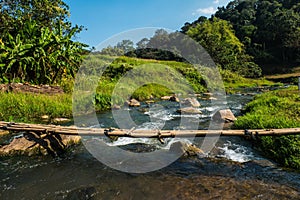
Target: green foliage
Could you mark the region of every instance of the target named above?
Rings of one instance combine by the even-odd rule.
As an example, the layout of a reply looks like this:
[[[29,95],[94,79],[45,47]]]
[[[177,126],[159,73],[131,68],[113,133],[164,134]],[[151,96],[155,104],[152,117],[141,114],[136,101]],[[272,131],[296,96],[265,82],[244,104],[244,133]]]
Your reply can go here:
[[[25,81],[37,84],[52,84],[57,82],[65,75],[74,76],[79,64],[82,60],[83,48],[87,46],[81,43],[72,41],[72,38],[83,28],[78,26],[72,27],[66,19],[68,14],[67,5],[61,1],[57,0],[45,1],[32,1],[26,0],[12,3],[6,0],[0,10],[0,16],[4,22],[0,26],[0,77],[6,82],[23,82]]]
[[[95,96],[95,107],[97,111],[101,111],[106,110],[110,108],[111,108],[111,96],[107,94],[105,94],[97,93]]]
[[[239,117],[235,124],[235,128],[249,129],[270,128],[285,128],[300,127],[300,98],[299,91],[295,90],[295,86],[293,89],[273,91],[256,96],[253,101],[246,105],[245,109],[246,115]],[[259,148],[268,156],[284,166],[293,168],[300,169],[300,135],[295,136],[287,136],[273,137],[267,136],[261,137],[259,144]]]
[[[61,0],[47,0],[43,1],[35,0],[17,0],[9,1],[11,0],[6,0],[1,2],[0,7],[0,15],[1,19],[0,30],[0,38],[6,37],[6,34],[9,33],[15,37],[18,33],[18,30],[24,28],[24,22],[31,20],[36,21],[39,28],[46,27],[51,29],[59,23],[62,27],[64,31],[69,32],[74,28],[76,29],[78,28],[81,30],[83,28],[78,26],[72,27],[72,24],[67,20],[70,15],[68,4]]]
[[[225,7],[220,7],[214,16],[231,22],[238,37],[246,46],[247,53],[248,53],[255,57],[256,61],[263,63],[267,63],[290,62],[290,63],[299,62],[300,51],[299,44],[300,36],[299,32],[300,20],[300,6],[299,1],[281,0],[247,0],[243,1],[237,0],[233,0]]]
[[[182,80],[186,80],[195,93],[207,92],[206,83],[200,72],[195,69],[192,65],[173,61],[162,61],[142,59],[127,57],[112,57],[94,53],[85,57],[83,68],[80,72],[80,76],[77,76],[77,88],[84,89],[89,88],[90,90],[95,89],[96,97],[95,101],[97,110],[102,110],[111,106],[110,99],[117,84],[123,78],[127,72],[132,71],[134,74],[134,79],[129,79],[122,87],[122,92],[124,93],[131,94],[131,97],[142,101],[152,98],[160,98],[161,96],[170,95],[175,92],[183,94],[191,90],[188,88],[174,88],[174,85],[179,84]],[[78,110],[89,111],[93,108],[85,107],[91,102],[86,102],[85,104],[83,99],[79,101]],[[118,95],[114,95],[114,104],[123,105],[125,100]],[[156,68],[159,66],[165,66],[169,68],[167,71],[162,71]],[[144,75],[148,75],[149,84],[145,83],[145,79]],[[69,88],[71,82],[67,81],[67,83],[64,83],[65,87]],[[213,79],[208,79],[210,85],[214,84]],[[210,75],[215,78],[215,72]],[[165,84],[157,84],[159,81]],[[138,69],[143,66],[147,68]],[[100,80],[99,79],[101,73],[103,73]],[[141,87],[136,88],[136,84]]]
[[[73,78],[69,76],[64,76],[60,79],[62,80],[59,80],[59,83],[58,83],[61,88],[62,88],[65,93],[71,94],[73,92],[74,86],[74,78]]]
[[[52,119],[56,117],[65,117],[69,118],[72,117],[72,100],[70,94],[63,94],[55,95],[51,96],[42,94],[18,93],[6,93],[0,92],[0,120],[4,121],[25,122],[37,122],[37,123],[41,121],[41,116],[48,115]]]
[[[0,46],[0,76],[5,77],[10,81],[25,81],[37,84],[52,84],[61,79],[63,75],[74,75],[82,58],[81,55],[83,44],[71,41],[71,39],[74,35],[76,29],[75,29],[67,34],[64,34],[59,23],[52,32],[47,26],[40,29],[35,21],[26,21],[25,24],[24,29],[20,29],[15,39],[10,33],[7,34],[7,38]]]
[[[185,33],[194,39],[198,42],[205,48],[216,63],[220,65],[223,69],[227,69],[238,73],[244,76],[251,77],[256,77],[261,76],[261,70],[255,63],[251,62],[251,57],[244,52],[244,46],[235,35],[232,27],[227,21],[214,18],[211,20],[202,19],[201,22],[185,27],[186,32]]]

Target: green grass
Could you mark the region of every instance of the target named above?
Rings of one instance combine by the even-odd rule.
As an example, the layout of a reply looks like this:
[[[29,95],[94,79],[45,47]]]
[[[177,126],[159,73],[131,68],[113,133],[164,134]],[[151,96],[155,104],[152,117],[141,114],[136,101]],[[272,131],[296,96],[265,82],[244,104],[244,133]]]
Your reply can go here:
[[[99,74],[99,65],[107,67],[102,75],[101,80],[97,89],[97,93],[106,94],[111,94],[115,85],[124,74],[131,70],[135,69],[139,66],[146,66],[151,69],[156,65],[160,65],[167,66],[171,69],[181,74],[189,83],[189,84],[195,93],[207,92],[207,84],[212,88],[220,88],[220,83],[216,79],[216,71],[210,68],[200,67],[197,69],[191,64],[173,61],[162,61],[147,59],[142,59],[127,57],[112,57],[100,55],[92,55],[87,57],[86,62],[88,67],[86,71],[91,74]],[[239,88],[252,87],[267,86],[282,85],[278,83],[274,84],[273,82],[263,79],[252,79],[244,78],[237,74],[227,70],[219,70],[226,92],[231,93],[237,92]],[[153,93],[153,86],[149,85],[150,88],[146,88],[149,86],[143,86],[143,92],[139,90],[138,94],[143,98],[139,98],[143,101],[145,97],[155,96],[159,96],[159,94]],[[168,80],[165,79],[175,75],[168,72],[164,74],[159,71],[156,72],[147,70],[150,75],[159,79]],[[157,90],[154,91],[160,91],[158,86],[156,86]],[[165,95],[169,92],[164,92],[163,95]],[[162,86],[162,90],[164,90]]]
[[[263,78],[257,79],[253,79],[245,78],[237,74],[227,70],[220,70],[220,71],[224,84],[227,93],[234,93],[243,88],[259,87],[266,86],[278,86],[283,85],[280,83],[275,83],[271,81],[267,80]]]
[[[273,91],[256,96],[254,100],[246,105],[245,109],[246,115],[239,117],[235,123],[234,127],[238,129],[248,129],[271,128],[287,128],[300,127],[300,92],[294,87],[282,90]],[[281,164],[282,166],[300,169],[300,135],[294,136],[266,136],[262,137],[257,146],[269,157]]]
[[[53,95],[53,96],[41,94],[19,93],[8,93],[0,92],[0,120],[6,121],[23,122],[41,122],[41,115],[47,115],[51,118],[60,117],[64,117],[68,118],[72,117],[72,100],[70,94],[65,94]]]
[[[160,85],[154,84],[148,84],[146,85],[145,85],[136,90],[133,94],[132,97],[141,101],[144,101],[152,98],[157,99],[158,99],[163,96],[171,95],[172,93],[172,91],[166,87]]]

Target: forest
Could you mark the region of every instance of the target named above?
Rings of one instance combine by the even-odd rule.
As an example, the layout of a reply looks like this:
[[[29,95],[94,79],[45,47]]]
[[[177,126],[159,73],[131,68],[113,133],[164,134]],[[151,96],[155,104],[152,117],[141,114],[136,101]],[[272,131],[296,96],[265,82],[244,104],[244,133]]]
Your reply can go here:
[[[259,77],[266,73],[275,73],[285,70],[290,70],[298,65],[300,61],[300,0],[233,0],[225,7],[219,7],[216,13],[209,18],[201,16],[193,22],[186,22],[181,28],[180,32],[189,36],[202,45],[220,68],[233,71],[245,77]],[[41,1],[27,0],[17,0],[15,1],[4,1],[0,6],[0,82],[28,82],[36,84],[59,84],[62,78],[68,76],[74,77],[85,55],[89,53],[93,48],[74,39],[85,27],[77,25],[72,25],[69,19],[70,14],[68,5],[60,0]],[[109,46],[96,53],[114,56],[126,55],[131,57],[183,61],[178,55],[151,48],[154,44],[170,45],[175,40],[180,40],[177,33],[168,33],[163,30],[157,30],[152,39],[145,38],[135,44],[129,40],[120,41],[116,46]]]

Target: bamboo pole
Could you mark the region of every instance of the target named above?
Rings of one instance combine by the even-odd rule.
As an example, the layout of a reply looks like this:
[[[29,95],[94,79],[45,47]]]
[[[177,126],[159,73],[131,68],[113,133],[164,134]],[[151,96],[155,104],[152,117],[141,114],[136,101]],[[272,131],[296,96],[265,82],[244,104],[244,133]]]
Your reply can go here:
[[[91,136],[116,136],[121,137],[144,138],[155,138],[190,137],[220,136],[249,136],[253,135],[262,136],[289,135],[293,135],[300,134],[300,128],[273,129],[265,129],[243,130],[139,130],[129,129],[131,130],[117,129],[89,128],[78,127],[74,126],[68,126],[48,125],[36,124],[14,123],[0,121],[0,129],[12,131],[22,132],[30,131],[42,134],[48,133],[51,134],[72,135]]]

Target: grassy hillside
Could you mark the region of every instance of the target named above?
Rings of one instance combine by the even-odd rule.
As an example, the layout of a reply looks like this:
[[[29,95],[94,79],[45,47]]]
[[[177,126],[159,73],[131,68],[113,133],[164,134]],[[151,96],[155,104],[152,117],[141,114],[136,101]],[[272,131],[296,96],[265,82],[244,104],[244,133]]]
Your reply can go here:
[[[163,73],[159,70],[155,71],[153,65],[160,65],[167,66],[179,73],[186,79],[194,91],[196,93],[207,92],[207,85],[213,88],[218,86],[215,79],[217,76],[215,71],[208,68],[199,67],[200,72],[191,65],[186,63],[171,61],[163,61],[133,58],[129,57],[119,57],[119,58],[100,55],[93,55],[85,59],[88,67],[85,71],[90,74],[97,74],[99,69],[99,65],[106,66],[106,70],[104,72],[98,87],[97,89],[97,93],[106,94],[111,94],[116,84],[125,73],[139,66],[145,66],[149,69],[144,73],[149,73],[153,78],[166,80],[165,82],[171,81],[167,79],[171,76],[175,77],[174,73],[169,72]],[[227,92],[232,92],[238,88],[274,85],[273,82],[262,79],[253,80],[253,79],[244,78],[228,70],[223,70],[219,69],[225,87]],[[142,87],[133,94],[133,97],[141,100],[145,100],[151,96],[158,97],[172,93],[172,91],[158,85],[151,85],[151,84]],[[98,63],[98,67],[93,68],[97,62]],[[109,62],[113,62],[109,66]]]
[[[133,71],[134,80],[129,79],[125,81],[121,87],[121,92],[128,93],[134,98],[142,101],[152,98],[158,98],[165,95],[169,95],[173,93],[188,93],[192,90],[196,93],[207,92],[207,81],[211,87],[219,87],[214,83],[215,72],[208,69],[201,68],[201,70],[207,70],[206,73],[209,77],[205,77],[190,64],[172,61],[162,61],[141,59],[125,57],[112,57],[100,55],[94,55],[86,58],[84,64],[86,67],[82,69],[81,77],[83,82],[79,83],[86,86],[90,89],[96,84],[95,107],[97,111],[105,110],[111,108],[111,96],[116,86],[123,76],[132,69]],[[42,115],[48,115],[52,118],[57,117],[72,117],[72,96],[74,79],[63,77],[60,82],[60,86],[65,90],[66,94],[61,96],[52,96],[36,94],[18,94],[0,93],[0,120],[11,121],[38,121]],[[220,70],[227,92],[233,92],[240,87],[251,87],[274,84],[272,82],[264,80],[256,80],[243,78],[234,73],[224,70]],[[155,83],[139,85],[145,79],[144,72],[150,74],[148,81]],[[100,66],[104,66],[107,68],[100,77]],[[117,98],[116,104],[122,105],[124,100]],[[84,74],[93,74],[87,78],[82,78]],[[145,66],[140,70],[134,70],[138,68],[137,66]],[[82,107],[83,109],[86,105],[82,99]],[[157,84],[155,82],[163,83],[163,85]],[[186,82],[190,87],[186,87]]]

